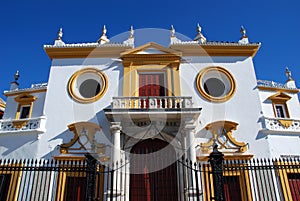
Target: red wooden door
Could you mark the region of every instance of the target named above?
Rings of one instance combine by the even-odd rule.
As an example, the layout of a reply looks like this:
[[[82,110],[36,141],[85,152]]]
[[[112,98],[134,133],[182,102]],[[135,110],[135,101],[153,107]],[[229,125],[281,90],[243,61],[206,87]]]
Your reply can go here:
[[[239,181],[239,177],[237,176],[227,176],[225,177],[224,178],[224,188],[226,201],[242,201],[240,185]]]
[[[294,173],[289,173],[288,175],[288,179],[291,193],[293,200],[293,201],[297,201],[300,200],[300,174],[295,173],[293,174]]]
[[[161,140],[155,139],[148,139],[140,142],[133,147],[131,151],[130,166],[130,201],[178,201],[177,182],[177,176],[176,155],[174,149],[165,142]]]
[[[164,74],[152,74],[149,73],[145,74],[139,74],[139,96],[145,96],[143,97],[154,96],[165,96],[164,78]],[[149,103],[147,99],[146,101],[141,100],[141,107],[143,108],[147,108],[149,107]],[[159,105],[159,101],[157,104]]]
[[[86,177],[68,177],[66,178],[65,197],[64,201],[81,201],[85,200],[86,190]]]

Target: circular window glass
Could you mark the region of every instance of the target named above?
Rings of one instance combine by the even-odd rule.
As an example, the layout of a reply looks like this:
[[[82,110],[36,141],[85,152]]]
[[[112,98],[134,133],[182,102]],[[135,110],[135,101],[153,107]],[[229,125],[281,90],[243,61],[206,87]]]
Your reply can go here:
[[[96,101],[102,97],[106,91],[107,87],[107,79],[105,75],[100,71],[96,69],[92,68],[88,68],[86,69],[80,70],[73,74],[69,81],[68,86],[68,90],[71,97],[75,100],[82,103],[90,103]]]
[[[235,91],[235,82],[232,75],[225,69],[220,67],[211,67],[203,69],[197,76],[196,85],[198,90],[201,95],[208,100],[215,102],[223,102],[231,98],[233,95]]]
[[[93,79],[89,79],[82,82],[82,83],[79,88],[79,91],[81,95],[85,98],[91,98],[96,96],[100,91],[100,87],[101,87],[99,82]]]

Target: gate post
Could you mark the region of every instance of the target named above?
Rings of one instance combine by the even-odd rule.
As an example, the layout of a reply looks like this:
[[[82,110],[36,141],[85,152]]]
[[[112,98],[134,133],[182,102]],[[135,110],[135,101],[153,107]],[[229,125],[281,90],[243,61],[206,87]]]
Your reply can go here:
[[[96,173],[97,161],[91,154],[87,153],[86,155],[85,153],[86,161],[87,165],[86,166],[86,186],[86,197],[85,201],[94,201],[95,196],[96,182]]]
[[[216,144],[214,144],[213,151],[209,156],[209,161],[211,165],[212,169],[213,178],[214,194],[214,200],[217,201],[225,201],[224,185],[223,170],[223,164],[224,158],[222,153],[218,151],[218,145]]]

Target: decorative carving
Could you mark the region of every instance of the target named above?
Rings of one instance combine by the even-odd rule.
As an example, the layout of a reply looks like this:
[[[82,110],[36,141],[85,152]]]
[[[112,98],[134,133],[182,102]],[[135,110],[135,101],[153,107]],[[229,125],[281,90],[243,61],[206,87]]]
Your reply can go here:
[[[278,121],[283,127],[288,128],[292,125],[293,121],[294,120],[287,120],[279,119]]]
[[[106,153],[106,145],[101,143],[96,142],[95,137],[96,132],[100,131],[101,129],[99,125],[89,122],[78,122],[68,125],[69,130],[73,132],[74,134],[73,138],[68,142],[60,145],[60,152],[63,154],[72,153],[79,154],[86,153],[86,151],[89,151],[93,153],[93,154],[102,155]],[[76,147],[74,146],[77,142],[79,146]],[[81,151],[84,150],[83,152]]]
[[[204,153],[208,153],[213,147],[215,143],[219,144],[219,148],[221,149],[230,150],[237,150],[237,152],[242,152],[242,153],[247,151],[247,144],[243,142],[238,142],[232,135],[233,130],[236,130],[238,124],[234,122],[226,121],[216,121],[218,122],[214,122],[207,125],[206,128],[208,130],[212,133],[212,138],[206,143],[201,143],[200,145],[201,149]]]
[[[26,125],[28,121],[24,120],[25,121],[14,121],[12,122],[14,127],[19,130],[20,129]]]

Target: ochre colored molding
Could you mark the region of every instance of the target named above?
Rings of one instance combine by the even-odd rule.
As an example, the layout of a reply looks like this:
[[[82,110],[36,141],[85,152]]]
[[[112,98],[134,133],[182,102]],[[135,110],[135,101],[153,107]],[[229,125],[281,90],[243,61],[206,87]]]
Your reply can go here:
[[[283,127],[288,128],[292,125],[293,121],[294,120],[290,120],[278,119],[278,121]]]
[[[252,154],[244,154],[228,153],[223,153],[224,155],[224,160],[248,160],[252,159],[254,155]],[[209,159],[209,154],[202,154],[196,157],[198,161],[208,161]]]
[[[247,45],[227,44],[178,44],[174,44],[170,46],[171,49],[182,52],[182,56],[249,56],[254,57],[258,50],[260,46],[260,44]]]
[[[166,85],[165,87],[169,90],[165,91],[167,96],[181,96],[180,87],[179,68],[181,60],[181,52],[179,52],[152,42],[146,44],[131,50],[121,53],[121,57],[123,64],[124,69],[123,84],[123,96],[139,96],[138,92],[139,86],[138,81],[140,72],[149,72],[158,73],[163,72],[166,77]],[[147,54],[139,53],[148,49],[154,49],[162,53]]]
[[[260,90],[271,91],[281,92],[292,93],[294,94],[299,92],[299,89],[290,89],[286,88],[288,89],[283,88],[279,88],[264,86],[260,86],[256,87]]]
[[[86,137],[89,142],[92,142],[96,133],[97,132],[101,130],[101,127],[98,125],[94,123],[88,122],[78,122],[68,125],[69,130],[73,132],[74,136],[73,137],[69,142],[61,144],[60,147],[60,151],[62,154],[66,154],[70,153],[70,150],[73,153],[83,153],[81,152],[77,152],[81,150],[86,150],[85,143],[80,141],[80,133],[83,129],[87,134]],[[72,148],[72,147],[77,141],[80,146],[81,147],[76,148]],[[97,146],[97,144],[94,145]]]
[[[289,112],[286,102],[292,98],[288,95],[282,92],[277,92],[277,93],[269,97],[268,99],[272,101],[273,112],[274,112],[275,117],[277,117],[276,106],[276,104],[280,104],[284,106],[284,109],[286,114],[286,118],[290,118]],[[287,123],[286,121],[285,123]]]
[[[217,121],[206,125],[208,126],[204,127],[212,133],[212,138],[206,143],[201,143],[200,146],[203,153],[207,153],[210,150],[212,150],[213,144],[216,143],[219,145],[218,149],[237,149],[238,152],[243,153],[247,151],[247,144],[243,142],[238,142],[232,135],[233,130],[236,130],[238,124],[234,122],[228,121]],[[226,138],[226,139],[223,143],[220,137],[221,137],[220,133],[222,133]],[[237,147],[231,147],[227,146],[228,141]]]
[[[35,90],[28,89],[28,91],[10,91],[3,94],[6,96],[6,97],[20,95],[25,93],[29,94],[36,93],[45,92],[48,90],[45,88],[43,89],[33,89]]]
[[[84,68],[74,73],[71,77],[68,83],[68,92],[71,97],[76,101],[80,103],[92,103],[97,101],[98,100],[102,97],[103,97],[106,92],[108,88],[108,79],[106,75],[101,71],[95,68]],[[97,75],[101,80],[101,89],[98,94],[93,97],[89,98],[79,97],[81,96],[77,94],[76,89],[77,91],[79,87],[76,84],[77,79],[82,75],[86,73],[89,73]]]
[[[58,161],[85,161],[86,159],[86,157],[84,156],[66,155],[61,155],[59,156],[53,156],[54,159]]]
[[[201,96],[210,101],[215,102],[223,102],[227,101],[232,98],[235,93],[236,89],[236,84],[235,80],[229,71],[224,68],[217,66],[210,66],[212,67],[207,67],[200,71],[197,76],[196,79],[196,86],[198,90],[198,91],[201,95]],[[203,87],[204,83],[203,82],[203,77],[204,77],[206,73],[211,72],[211,71],[215,71],[219,72],[223,74],[227,77],[229,81],[231,86],[229,92],[224,96],[220,97],[216,97],[212,96],[205,91]]]
[[[18,130],[22,128],[26,125],[28,121],[26,120],[22,121],[14,121],[12,122],[14,127],[14,128],[18,129]]]
[[[131,49],[130,47],[126,46],[113,47],[111,46],[101,46],[97,47],[45,47],[44,49],[50,59],[54,59],[73,58],[119,58],[120,54],[125,51]]]
[[[275,164],[277,165],[276,168],[278,175],[280,179],[280,182],[282,186],[283,193],[285,200],[292,200],[292,193],[290,185],[289,184],[288,186],[289,182],[288,174],[300,174],[299,163],[297,162],[285,162],[279,161]]]
[[[30,118],[32,113],[33,104],[37,99],[38,98],[29,94],[30,93],[23,92],[18,96],[14,98],[16,102],[20,103],[18,105],[18,107],[16,113],[16,117],[14,118],[18,119],[20,118],[20,114],[22,106],[29,106],[30,108],[29,115],[28,113],[28,118]],[[20,127],[22,123],[15,123],[14,126],[16,125],[16,126]],[[25,122],[25,124],[23,126],[27,124]]]

